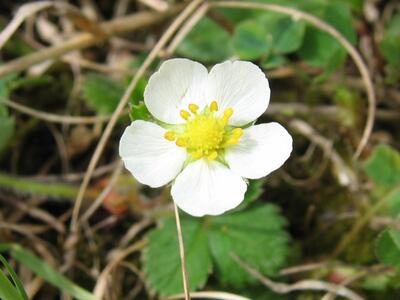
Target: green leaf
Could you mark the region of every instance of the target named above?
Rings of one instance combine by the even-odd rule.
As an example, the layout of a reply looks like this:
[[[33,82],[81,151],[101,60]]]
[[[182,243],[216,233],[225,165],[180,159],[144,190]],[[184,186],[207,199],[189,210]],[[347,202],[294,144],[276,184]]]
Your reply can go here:
[[[215,265],[219,274],[219,279],[224,283],[233,285],[239,287],[251,282],[256,281],[246,271],[242,269],[232,257],[232,252],[250,265],[256,268],[262,273],[269,276],[275,276],[277,272],[285,263],[290,251],[288,244],[288,236],[283,228],[285,221],[280,215],[277,207],[271,204],[267,204],[259,207],[255,207],[247,210],[219,216],[211,220],[209,239],[211,251]]]
[[[387,229],[380,234],[377,240],[376,245],[376,253],[379,260],[383,263],[389,266],[400,267],[400,231],[392,229]]]
[[[22,264],[31,270],[36,274],[41,277],[46,281],[58,288],[65,293],[70,295],[80,300],[95,300],[97,299],[93,294],[89,292],[77,285],[61,274],[59,273],[31,252],[25,249],[18,245],[14,244],[4,243],[6,244],[0,244],[0,252],[9,251],[9,254]]]
[[[254,60],[263,56],[265,57],[271,54],[287,54],[295,51],[301,46],[305,30],[305,23],[302,21],[295,22],[289,17],[273,13],[265,13],[260,18],[253,20],[247,20],[240,23],[236,28],[233,38],[233,47],[236,53],[240,58]]]
[[[286,17],[281,17],[276,20],[275,24],[271,24],[271,28],[273,39],[273,46],[275,53],[280,54],[285,54],[293,52],[299,49],[302,44],[306,26],[304,21],[293,21],[293,19],[285,16]]]
[[[186,215],[181,218],[186,252],[187,266],[191,290],[204,286],[209,274],[215,265],[219,275],[217,279],[224,283],[240,287],[248,283],[254,282],[254,278],[245,271],[232,259],[231,254],[236,254],[251,265],[257,268],[263,273],[270,276],[276,275],[278,270],[285,264],[290,250],[288,244],[288,235],[284,229],[285,221],[280,215],[277,206],[270,204],[249,208],[243,211],[236,211],[217,217],[193,218]],[[149,232],[149,243],[143,254],[144,260],[144,266],[150,286],[163,296],[182,292],[182,284],[178,243],[175,223],[173,219],[166,219],[161,227]],[[253,195],[257,195],[259,191],[252,191]]]
[[[218,62],[227,59],[232,53],[230,46],[230,35],[223,29],[212,21],[206,18],[202,18],[189,34],[181,43],[177,49],[177,53],[180,55],[204,62]]]
[[[342,65],[346,56],[346,50],[342,47],[338,41],[326,33],[309,25],[306,30],[302,47],[300,48],[299,53],[300,57],[313,66],[326,68],[329,71],[336,69]],[[318,17],[322,18],[344,35],[353,45],[356,41],[356,35],[352,23],[352,18],[349,7],[345,4],[341,3],[333,3],[329,4],[321,3],[314,8]]]
[[[270,56],[261,62],[262,67],[266,69],[272,69],[281,66],[287,62],[287,60],[284,56],[278,55],[274,55]]]
[[[232,44],[235,52],[242,59],[254,60],[268,53],[271,49],[272,42],[270,41],[269,42],[267,33],[264,27],[257,21],[249,20],[241,23],[236,27],[234,35],[232,40]],[[270,40],[273,39],[270,36]]]
[[[390,215],[395,218],[400,217],[400,192],[394,192],[388,196],[387,201],[388,206]]]
[[[145,270],[151,287],[155,288],[161,295],[169,295],[183,292],[181,268],[176,226],[174,219],[166,219],[159,228],[152,231],[149,235],[149,244],[144,253]],[[206,228],[203,223],[196,219],[182,218],[181,223],[183,232],[185,247],[187,272],[190,279],[190,289],[194,290],[197,288],[203,287],[212,268],[210,253],[208,247]]]
[[[91,108],[102,114],[109,114],[113,112],[117,106],[124,92],[123,86],[103,75],[91,73],[84,80],[82,85],[83,97]]]
[[[14,132],[14,128],[15,124],[14,123],[14,118],[10,117],[4,115],[8,113],[4,111],[2,112],[0,109],[0,133],[1,131],[0,138],[0,150],[2,150],[8,143]]]
[[[129,116],[130,116],[131,121],[140,120],[149,120],[151,119],[151,115],[147,108],[143,102],[138,103],[140,104],[135,105],[131,105]]]
[[[243,201],[236,210],[241,210],[245,208],[250,204],[255,201],[260,197],[263,192],[263,186],[266,180],[262,179],[257,179],[259,180],[249,180],[249,183]]]
[[[24,300],[29,300],[29,299],[27,295],[19,278],[13,269],[9,264],[5,258],[0,254],[0,260],[4,266],[5,266],[13,281],[17,291],[20,295],[21,296],[20,298]]]
[[[388,145],[382,144],[375,147],[371,156],[364,164],[364,169],[368,176],[375,182],[384,186],[391,187],[400,183],[400,153],[396,150]]]
[[[380,44],[380,48],[385,59],[392,65],[396,67],[400,67],[400,50],[399,52],[400,46],[400,13],[395,14],[386,26],[385,29],[383,38]]]
[[[5,300],[22,300],[22,298],[18,293],[16,289],[5,274],[0,270],[0,299]]]

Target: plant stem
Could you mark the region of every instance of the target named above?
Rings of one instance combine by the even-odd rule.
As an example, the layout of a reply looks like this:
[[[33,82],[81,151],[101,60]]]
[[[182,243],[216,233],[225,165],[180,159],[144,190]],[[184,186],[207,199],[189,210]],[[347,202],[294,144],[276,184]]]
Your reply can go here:
[[[180,220],[178,208],[174,202],[174,207],[176,223],[178,236],[181,265],[182,275],[185,300],[190,300],[189,285],[188,277],[186,269],[186,264],[185,251],[184,246],[183,237]]]

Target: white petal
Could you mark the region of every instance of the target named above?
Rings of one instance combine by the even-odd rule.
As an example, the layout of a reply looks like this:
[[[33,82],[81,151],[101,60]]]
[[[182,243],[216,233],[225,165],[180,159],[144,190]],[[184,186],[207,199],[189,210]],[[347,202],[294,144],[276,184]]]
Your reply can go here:
[[[283,126],[277,123],[269,123],[256,125],[244,130],[244,133],[238,144],[226,149],[225,158],[231,170],[246,178],[257,179],[265,176],[282,166],[289,157],[292,150],[292,137]]]
[[[208,99],[218,101],[221,112],[226,109],[231,107],[234,111],[233,115],[229,122],[231,125],[240,126],[247,124],[257,119],[268,107],[270,96],[270,90],[268,81],[261,69],[253,63],[244,61],[225,61],[227,62],[215,65],[210,72],[208,80]]]
[[[139,182],[154,187],[159,187],[166,184],[175,178],[177,174],[181,171],[182,167],[187,155],[185,149],[176,146],[174,142],[167,141],[164,137],[166,130],[159,126],[153,123],[144,121],[134,121],[131,125],[126,128],[121,138],[119,148],[119,153],[126,167]]]
[[[188,165],[176,179],[172,187],[171,194],[177,206],[187,213],[191,215],[199,217],[205,215],[219,215],[226,211],[234,208],[241,203],[244,198],[244,194],[247,188],[246,184],[242,178],[231,171],[225,166],[219,162],[200,159]]]
[[[166,123],[173,124],[179,124],[184,122],[179,113],[181,109],[188,110],[188,103],[196,103],[202,110],[205,100],[204,93],[206,89],[205,86],[208,74],[207,69],[199,63],[186,59],[172,59],[165,61],[157,72],[152,75],[144,91],[144,101],[151,114],[156,118]]]

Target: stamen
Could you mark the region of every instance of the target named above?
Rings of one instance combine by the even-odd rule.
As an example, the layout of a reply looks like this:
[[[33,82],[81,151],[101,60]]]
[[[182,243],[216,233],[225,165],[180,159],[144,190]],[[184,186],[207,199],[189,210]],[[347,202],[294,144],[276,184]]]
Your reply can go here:
[[[232,135],[233,136],[239,139],[243,134],[243,129],[241,128],[235,128],[234,130],[233,128]]]
[[[176,145],[180,147],[186,147],[187,143],[186,142],[183,138],[178,138],[176,141]]]
[[[188,120],[190,117],[190,113],[184,110],[182,110],[180,111],[180,115],[184,120]]]
[[[218,105],[216,101],[212,101],[210,105],[210,110],[211,112],[215,112],[218,111]]]
[[[200,159],[203,155],[203,152],[201,150],[197,150],[193,152],[192,151],[191,155],[194,160]]]
[[[200,107],[195,104],[191,103],[190,105],[189,103],[189,110],[194,114],[196,114],[198,109],[200,109],[198,108]]]
[[[176,138],[176,133],[172,131],[168,131],[164,134],[164,138],[168,140],[169,141],[174,141]]]
[[[210,160],[215,160],[218,156],[218,155],[217,151],[213,151],[206,157]]]
[[[230,118],[233,114],[233,108],[229,108],[225,110],[223,114],[222,119],[225,124],[227,124]]]

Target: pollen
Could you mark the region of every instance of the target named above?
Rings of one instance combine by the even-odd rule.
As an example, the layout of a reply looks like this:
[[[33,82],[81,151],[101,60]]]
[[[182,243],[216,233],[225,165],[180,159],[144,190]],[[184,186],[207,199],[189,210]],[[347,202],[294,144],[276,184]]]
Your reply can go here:
[[[199,113],[199,106],[192,103],[188,105],[188,110],[180,110],[180,116],[187,122],[176,131],[167,131],[163,137],[169,141],[175,141],[177,146],[185,148],[190,158],[196,160],[203,158],[210,160],[217,160],[226,148],[238,143],[243,133],[243,128],[234,128],[228,124],[230,119],[234,113],[233,108],[228,108],[218,115],[217,114],[219,109],[216,101],[212,101],[209,106],[205,107],[203,111]]]

